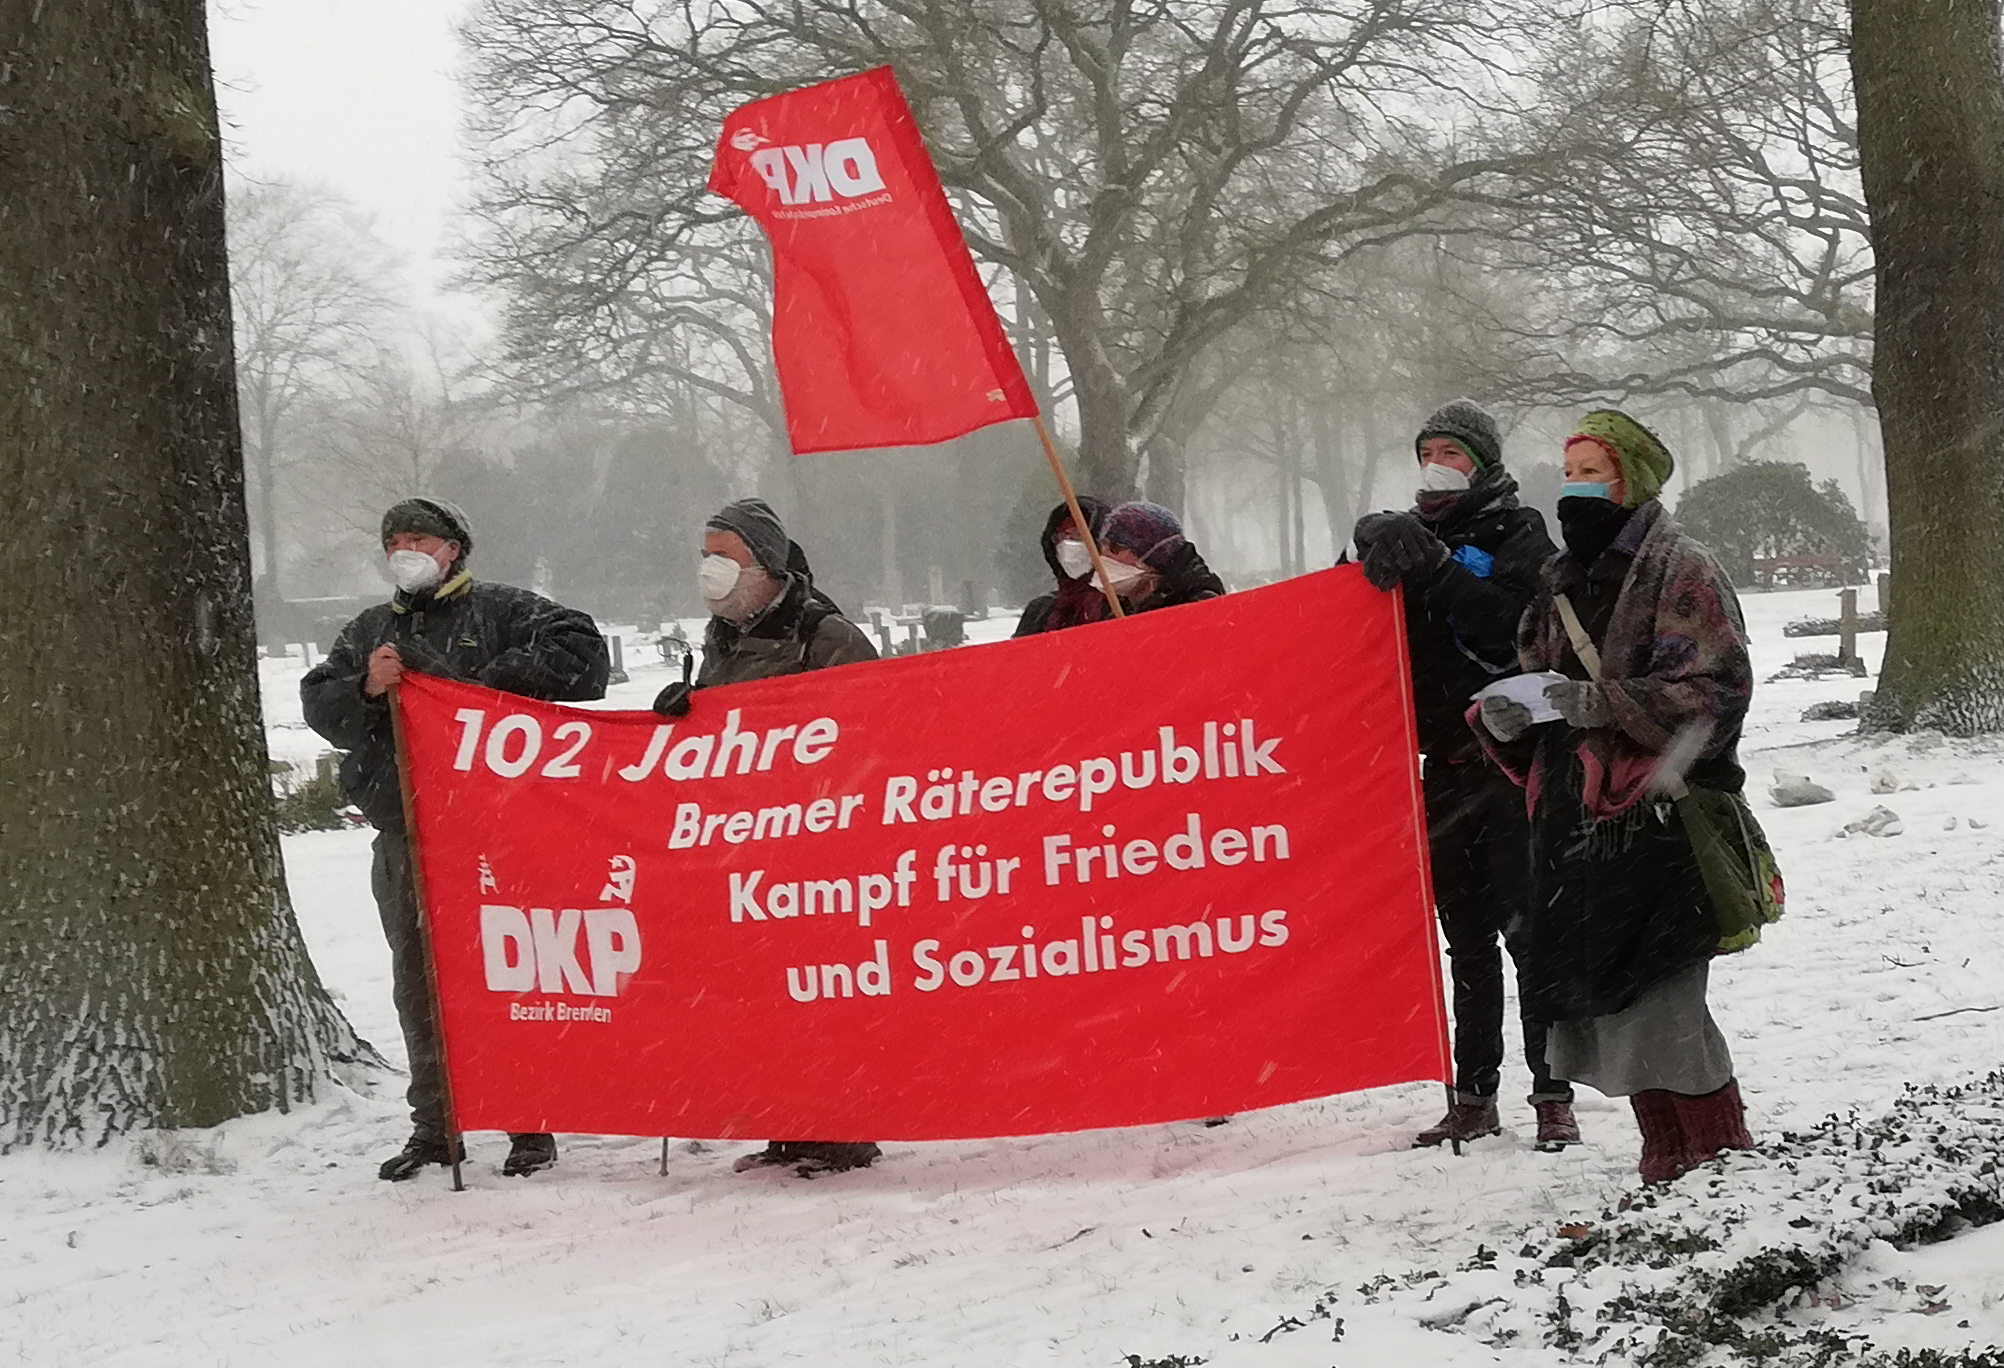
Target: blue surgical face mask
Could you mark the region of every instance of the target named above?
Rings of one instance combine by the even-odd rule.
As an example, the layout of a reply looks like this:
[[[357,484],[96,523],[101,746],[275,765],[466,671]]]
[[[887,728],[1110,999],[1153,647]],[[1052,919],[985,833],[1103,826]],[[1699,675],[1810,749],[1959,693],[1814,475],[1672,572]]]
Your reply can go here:
[[[1585,481],[1566,481],[1561,484],[1560,498],[1587,498],[1605,500],[1612,502],[1611,485],[1605,483]]]

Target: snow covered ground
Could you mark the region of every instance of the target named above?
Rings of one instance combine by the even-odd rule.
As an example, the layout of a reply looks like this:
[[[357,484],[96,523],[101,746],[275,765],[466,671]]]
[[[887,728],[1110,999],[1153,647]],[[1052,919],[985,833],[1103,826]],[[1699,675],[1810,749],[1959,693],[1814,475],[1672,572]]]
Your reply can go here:
[[[1506,1134],[1457,1156],[1406,1147],[1441,1104],[1434,1086],[1389,1089],[1245,1115],[1218,1129],[1190,1124],[1023,1140],[892,1146],[874,1169],[814,1181],[729,1170],[745,1146],[677,1143],[661,1177],[656,1141],[566,1136],[560,1166],[527,1182],[500,1178],[501,1136],[475,1136],[466,1193],[452,1194],[441,1171],[400,1186],[377,1182],[373,1168],[406,1134],[400,1077],[382,1077],[293,1116],[250,1117],[206,1132],[133,1138],[91,1153],[0,1157],[0,1363],[142,1365],[330,1364],[1099,1365],[1188,1360],[1282,1368],[1564,1363],[1532,1317],[1554,1288],[1489,1264],[1559,1239],[1561,1228],[1660,1218],[1678,1202],[1723,1240],[1785,1241],[1781,1188],[1850,1191],[1810,1163],[1747,1155],[1680,1182],[1662,1206],[1622,1216],[1638,1146],[1625,1104],[1583,1095],[1584,1146],[1557,1156],[1533,1153],[1521,1062],[1505,1074]],[[2004,1063],[2004,747],[1919,737],[1869,743],[1845,736],[1852,723],[1801,723],[1802,709],[1870,685],[1850,678],[1762,684],[1748,733],[1750,785],[1790,882],[1790,914],[1756,950],[1714,966],[1714,1007],[1734,1046],[1756,1133],[1810,1132],[1831,1113],[1878,1117],[1913,1083],[1962,1084]],[[1804,1313],[1888,1347],[1959,1349],[2004,1343],[2004,1225],[1912,1251],[1862,1244]],[[367,888],[369,832],[289,837],[286,852],[296,908],[321,970],[358,1028],[393,1057],[402,1053],[388,994],[388,962]],[[1782,593],[1747,599],[1761,679],[1822,642],[1786,641],[1783,622],[1835,611],[1834,593]],[[322,748],[298,723],[298,660],[265,662],[273,754],[306,763]],[[643,706],[671,673],[630,633],[618,706]],[[1836,792],[1828,805],[1776,811],[1763,797],[1774,770],[1807,775]],[[1844,834],[1880,806],[1898,815],[1892,835]],[[1007,634],[1002,618],[976,625],[976,640]],[[1581,1270],[1578,1296],[1602,1287]]]

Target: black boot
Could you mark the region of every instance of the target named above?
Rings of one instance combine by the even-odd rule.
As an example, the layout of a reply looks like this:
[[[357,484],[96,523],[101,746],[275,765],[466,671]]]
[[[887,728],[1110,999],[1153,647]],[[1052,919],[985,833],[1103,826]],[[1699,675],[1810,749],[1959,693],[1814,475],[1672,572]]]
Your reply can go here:
[[[546,1133],[521,1133],[511,1135],[511,1148],[502,1168],[503,1176],[520,1177],[530,1175],[553,1166],[558,1158],[553,1135]]]
[[[462,1157],[463,1149],[457,1142],[439,1138],[413,1135],[398,1154],[383,1163],[379,1168],[379,1179],[397,1183],[413,1177],[423,1168],[430,1165],[450,1165]]]
[[[782,1166],[793,1162],[794,1142],[771,1141],[763,1150],[741,1156],[733,1164],[733,1172],[748,1172],[761,1168]]]
[[[789,1162],[800,1177],[811,1177],[819,1173],[841,1172],[870,1166],[881,1154],[880,1146],[872,1142],[793,1142]]]

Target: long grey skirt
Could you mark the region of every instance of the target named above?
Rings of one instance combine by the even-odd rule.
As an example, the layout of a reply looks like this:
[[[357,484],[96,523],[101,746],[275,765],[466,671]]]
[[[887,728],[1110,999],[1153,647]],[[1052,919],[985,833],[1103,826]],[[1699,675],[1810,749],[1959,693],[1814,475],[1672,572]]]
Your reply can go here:
[[[1545,1055],[1553,1077],[1587,1085],[1609,1096],[1627,1096],[1654,1088],[1693,1096],[1713,1092],[1733,1079],[1731,1053],[1706,1004],[1709,964],[1703,962],[1652,986],[1624,1011],[1607,1016],[1551,1024]]]

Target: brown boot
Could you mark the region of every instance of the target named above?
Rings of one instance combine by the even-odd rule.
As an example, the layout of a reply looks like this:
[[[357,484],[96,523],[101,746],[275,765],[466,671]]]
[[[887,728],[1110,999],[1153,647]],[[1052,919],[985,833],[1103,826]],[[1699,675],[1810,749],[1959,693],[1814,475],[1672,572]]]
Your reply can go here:
[[[1576,1118],[1569,1102],[1553,1100],[1533,1103],[1537,1121],[1537,1132],[1534,1148],[1541,1152],[1555,1152],[1579,1143],[1581,1138]]]
[[[1696,1096],[1671,1094],[1679,1124],[1684,1134],[1688,1167],[1694,1167],[1727,1150],[1753,1149],[1754,1141],[1746,1127],[1743,1103],[1735,1080],[1730,1082],[1712,1093]]]
[[[1463,1142],[1500,1133],[1501,1129],[1495,1098],[1465,1099],[1458,1094],[1441,1121],[1417,1134],[1412,1143],[1413,1148],[1436,1147],[1447,1141]]]
[[[1639,1170],[1642,1180],[1649,1184],[1668,1183],[1694,1165],[1688,1154],[1685,1137],[1679,1117],[1676,1095],[1663,1090],[1646,1090],[1633,1095],[1629,1098],[1643,1142]]]

